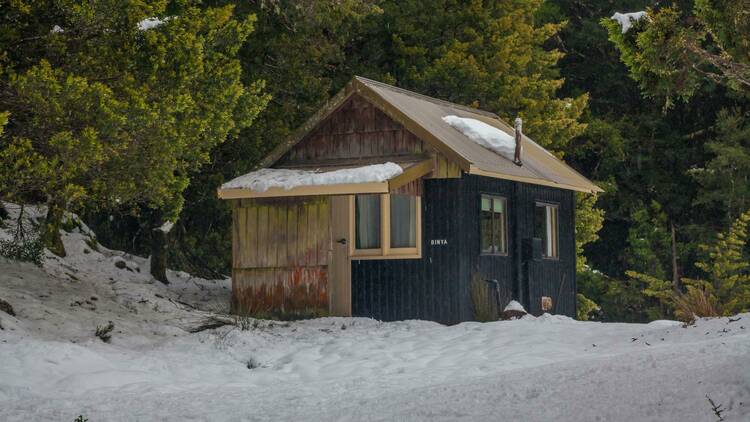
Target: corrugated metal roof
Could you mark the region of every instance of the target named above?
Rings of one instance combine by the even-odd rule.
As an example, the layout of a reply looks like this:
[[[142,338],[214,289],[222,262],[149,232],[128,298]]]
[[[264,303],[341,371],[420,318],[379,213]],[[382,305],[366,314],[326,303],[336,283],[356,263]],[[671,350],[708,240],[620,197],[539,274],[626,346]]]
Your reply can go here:
[[[523,166],[518,166],[508,159],[487,149],[472,141],[462,133],[443,121],[443,116],[452,115],[479,120],[512,135],[515,134],[513,128],[492,113],[459,105],[436,99],[361,77],[355,78],[391,106],[397,109],[416,124],[427,130],[443,144],[462,158],[464,162],[459,164],[469,165],[468,172],[483,175],[588,192],[602,192],[600,188],[529,138],[524,136],[522,160]]]
[[[472,141],[462,133],[441,119],[449,115],[479,120],[513,136],[514,129],[493,113],[447,102],[369,79],[357,76],[298,130],[290,140],[281,144],[261,162],[260,168],[271,166],[286,152],[303,139],[307,133],[344,103],[352,94],[358,94],[367,100],[460,166],[467,173],[585,192],[602,192],[600,188],[532,140],[524,136],[522,159],[523,165],[519,166],[508,159]]]

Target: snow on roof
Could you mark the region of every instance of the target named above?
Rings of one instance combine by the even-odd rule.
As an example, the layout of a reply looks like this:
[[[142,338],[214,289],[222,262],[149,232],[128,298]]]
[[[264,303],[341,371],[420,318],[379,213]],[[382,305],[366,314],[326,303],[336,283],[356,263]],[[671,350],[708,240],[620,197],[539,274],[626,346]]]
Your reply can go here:
[[[631,28],[633,23],[637,22],[647,16],[647,13],[644,11],[637,11],[639,12],[623,13],[615,12],[613,16],[610,19],[617,21],[621,27],[622,33],[623,34],[627,33],[630,28]]]
[[[495,127],[481,121],[470,118],[463,118],[453,115],[443,116],[442,120],[454,128],[462,133],[471,140],[484,147],[512,161],[515,155],[515,140],[513,136]]]
[[[504,309],[504,313],[506,311],[514,311],[523,312],[525,313],[526,311],[522,305],[518,302],[512,299]]]
[[[271,188],[280,188],[288,190],[301,186],[311,186],[383,182],[403,173],[402,167],[392,162],[381,164],[369,165],[361,167],[341,169],[327,172],[287,169],[262,169],[243,175],[223,184],[221,189],[249,189],[259,192],[264,192]]]

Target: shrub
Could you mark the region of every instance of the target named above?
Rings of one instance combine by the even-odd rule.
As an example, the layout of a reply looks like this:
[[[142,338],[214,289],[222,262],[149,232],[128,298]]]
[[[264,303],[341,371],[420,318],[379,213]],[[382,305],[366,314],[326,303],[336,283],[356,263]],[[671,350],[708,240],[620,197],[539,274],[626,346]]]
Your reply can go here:
[[[112,334],[114,327],[114,323],[111,321],[109,321],[108,324],[101,326],[97,326],[95,333],[96,336],[100,338],[103,342],[108,343],[110,342]]]
[[[576,297],[577,301],[577,311],[576,316],[578,320],[584,321],[588,320],[594,314],[599,312],[600,308],[598,304],[581,293],[577,293]]]
[[[41,240],[37,235],[32,237],[15,237],[11,240],[0,240],[0,256],[19,261],[31,262],[38,266],[41,266],[44,258],[44,246]]]

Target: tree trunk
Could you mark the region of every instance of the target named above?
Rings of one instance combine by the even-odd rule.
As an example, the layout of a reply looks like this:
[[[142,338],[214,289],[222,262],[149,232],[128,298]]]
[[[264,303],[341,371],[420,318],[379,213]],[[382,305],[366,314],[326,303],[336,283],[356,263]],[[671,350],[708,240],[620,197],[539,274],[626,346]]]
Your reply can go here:
[[[48,201],[48,208],[41,234],[43,245],[57,256],[65,257],[66,253],[60,232],[65,209],[64,205],[58,200],[52,199]]]
[[[678,259],[677,255],[676,234],[674,223],[670,221],[671,234],[672,258],[672,276],[673,288],[675,292],[679,292],[679,280]]]
[[[150,267],[150,273],[155,279],[165,284],[169,284],[166,273],[167,265],[167,253],[166,255],[167,237],[168,233],[162,229],[161,213],[157,213],[157,218],[154,219],[156,226],[151,231],[151,244]]]

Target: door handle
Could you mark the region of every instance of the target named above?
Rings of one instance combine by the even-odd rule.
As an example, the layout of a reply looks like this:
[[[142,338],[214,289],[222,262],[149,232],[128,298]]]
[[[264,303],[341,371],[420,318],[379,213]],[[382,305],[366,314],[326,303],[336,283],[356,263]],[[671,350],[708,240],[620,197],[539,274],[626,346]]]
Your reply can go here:
[[[336,242],[342,245],[346,245],[347,243],[347,242],[346,238],[340,238],[342,239],[338,239]]]

